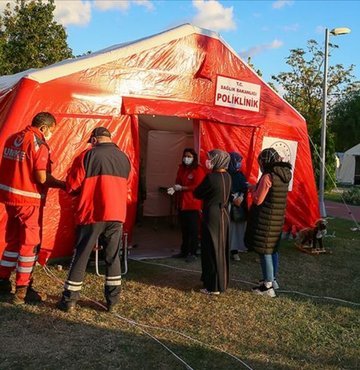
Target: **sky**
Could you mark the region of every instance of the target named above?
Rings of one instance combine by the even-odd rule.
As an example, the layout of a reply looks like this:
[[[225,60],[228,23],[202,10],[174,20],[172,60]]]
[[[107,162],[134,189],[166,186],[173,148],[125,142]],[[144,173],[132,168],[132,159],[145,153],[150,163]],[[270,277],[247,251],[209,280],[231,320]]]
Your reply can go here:
[[[339,36],[331,36],[330,41],[338,45],[339,49],[333,50],[328,64],[343,64],[346,68],[352,64],[356,65],[354,73],[356,79],[360,81],[360,0],[346,1],[266,0],[238,1],[222,0],[96,0],[56,0],[55,20],[65,27],[68,37],[68,44],[72,49],[74,55],[80,55],[89,51],[97,51],[118,44],[135,40],[152,35],[185,23],[190,23],[199,27],[218,32],[223,40],[228,44],[246,61],[249,55],[256,69],[262,71],[264,81],[271,82],[271,76],[289,70],[286,61],[291,49],[306,48],[307,40],[314,39],[323,47],[324,43],[325,28],[347,27],[351,29],[351,34]],[[9,1],[0,0],[0,9]]]

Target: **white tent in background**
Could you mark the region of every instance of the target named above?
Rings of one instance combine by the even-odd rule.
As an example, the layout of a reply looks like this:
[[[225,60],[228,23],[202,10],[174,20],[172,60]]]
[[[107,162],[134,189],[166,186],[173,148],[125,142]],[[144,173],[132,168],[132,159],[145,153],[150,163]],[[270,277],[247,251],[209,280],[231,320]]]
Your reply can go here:
[[[337,176],[337,180],[339,183],[348,184],[360,185],[360,143],[345,152],[342,159],[340,168]]]

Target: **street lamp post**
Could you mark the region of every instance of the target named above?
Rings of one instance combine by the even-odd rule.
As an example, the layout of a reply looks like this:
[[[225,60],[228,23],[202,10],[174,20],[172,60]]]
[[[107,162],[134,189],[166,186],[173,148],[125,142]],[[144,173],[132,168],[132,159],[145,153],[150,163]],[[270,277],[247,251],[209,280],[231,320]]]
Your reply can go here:
[[[321,217],[326,217],[326,211],[324,201],[324,194],[325,174],[326,152],[326,137],[327,125],[326,121],[327,117],[327,87],[328,65],[328,55],[329,37],[329,33],[335,36],[340,35],[347,34],[352,31],[348,28],[342,27],[344,28],[336,28],[330,31],[326,27],[325,32],[325,40],[324,63],[323,92],[322,105],[322,115],[321,138],[320,164],[319,185],[319,199],[320,213]]]

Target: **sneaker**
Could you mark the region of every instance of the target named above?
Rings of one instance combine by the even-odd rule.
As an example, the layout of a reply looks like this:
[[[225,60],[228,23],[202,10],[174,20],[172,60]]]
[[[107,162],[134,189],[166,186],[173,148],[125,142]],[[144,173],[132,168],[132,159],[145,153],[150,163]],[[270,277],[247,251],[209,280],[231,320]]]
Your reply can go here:
[[[279,285],[276,279],[273,281],[273,289],[277,290],[280,289]],[[259,280],[259,285],[263,285],[264,284],[264,280]]]
[[[205,288],[204,289],[200,289],[200,293],[206,294],[209,295],[220,295],[220,292],[218,291],[210,291]]]
[[[265,284],[263,284],[259,286],[252,289],[252,292],[259,295],[263,295],[268,296],[273,298],[277,296],[276,295],[274,288],[272,286],[268,287],[267,288]]]
[[[234,253],[236,254],[231,254],[231,259],[235,261],[240,261],[240,257],[238,253]]]
[[[67,301],[63,298],[58,302],[57,307],[57,308],[65,312],[70,312],[75,310],[76,306],[76,301],[74,300],[69,300]]]
[[[185,261],[189,263],[196,261],[197,259],[196,255],[192,255],[190,254],[186,257]]]
[[[9,279],[0,279],[0,295],[9,295],[11,293],[12,289],[11,283]]]

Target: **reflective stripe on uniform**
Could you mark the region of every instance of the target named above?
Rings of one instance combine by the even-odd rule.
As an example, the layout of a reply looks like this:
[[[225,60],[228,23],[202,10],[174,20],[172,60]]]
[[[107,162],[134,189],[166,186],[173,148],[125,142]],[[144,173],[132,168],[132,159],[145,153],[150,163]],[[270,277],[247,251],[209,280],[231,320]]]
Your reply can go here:
[[[37,256],[33,256],[29,257],[25,256],[19,256],[18,260],[21,262],[33,262],[37,261]]]
[[[0,189],[3,190],[7,191],[14,194],[25,196],[33,198],[40,199],[44,197],[45,196],[38,193],[32,192],[31,192],[13,188],[5,185],[4,184],[0,184]]]
[[[17,263],[17,261],[11,261],[1,260],[0,262],[0,266],[9,267],[15,267]]]
[[[4,251],[3,256],[6,257],[13,258],[17,258],[19,254],[20,253],[8,251]]]
[[[82,287],[83,282],[77,282],[66,280],[64,286],[65,289],[72,291],[80,291]]]
[[[114,277],[106,277],[105,285],[108,286],[118,286],[122,284],[121,276],[116,276]]]
[[[33,267],[25,267],[17,266],[17,272],[24,273],[31,273],[33,269]]]
[[[118,280],[122,278],[122,276],[120,275],[118,276],[108,276],[107,275],[106,280]]]

